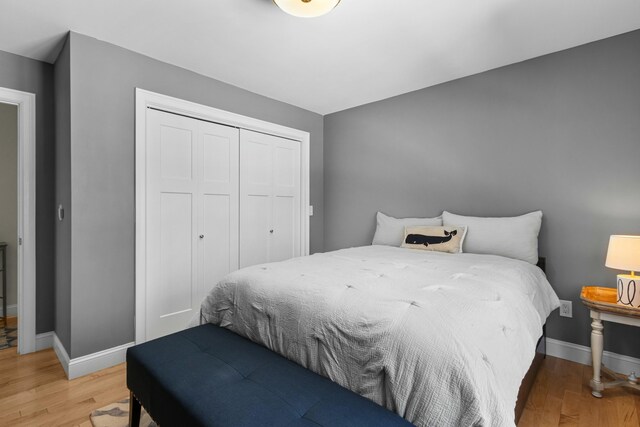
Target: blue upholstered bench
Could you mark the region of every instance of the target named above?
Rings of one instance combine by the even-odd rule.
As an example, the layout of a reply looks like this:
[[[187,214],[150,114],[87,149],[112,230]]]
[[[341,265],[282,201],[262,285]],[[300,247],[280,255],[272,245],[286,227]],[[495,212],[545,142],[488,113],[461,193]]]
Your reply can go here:
[[[220,327],[209,324],[190,329],[130,348],[127,353],[127,385],[131,392],[130,426],[138,426],[140,417],[140,404],[146,409],[156,423],[163,427],[180,426],[238,426],[405,426],[412,425],[396,414],[310,371],[263,347]]]

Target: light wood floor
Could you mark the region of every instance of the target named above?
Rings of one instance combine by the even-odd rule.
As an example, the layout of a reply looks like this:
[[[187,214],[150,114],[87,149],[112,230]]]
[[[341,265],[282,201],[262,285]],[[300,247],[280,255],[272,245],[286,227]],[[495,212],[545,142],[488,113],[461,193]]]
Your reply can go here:
[[[592,397],[589,382],[592,375],[591,367],[548,356],[544,361],[542,368],[538,374],[518,427],[545,426],[596,426],[600,427],[613,426],[636,427],[640,426],[640,393],[634,390],[617,388],[604,390],[604,397],[600,399]]]
[[[71,381],[67,380],[53,350],[47,350],[19,357],[14,349],[0,350],[0,426],[75,426],[90,427],[89,412],[128,396],[125,381],[125,364],[120,365]],[[640,427],[638,416],[640,409],[640,393],[630,390],[606,390],[604,399],[591,398],[588,382],[591,374],[590,367],[554,358],[549,356],[543,364],[518,427],[545,426],[625,426]]]
[[[15,348],[0,350],[0,426],[75,426],[90,427],[89,412],[128,396],[125,380],[125,364],[120,365],[71,381],[67,380],[64,371],[52,349],[42,351],[18,357]],[[11,319],[7,323],[11,326]]]

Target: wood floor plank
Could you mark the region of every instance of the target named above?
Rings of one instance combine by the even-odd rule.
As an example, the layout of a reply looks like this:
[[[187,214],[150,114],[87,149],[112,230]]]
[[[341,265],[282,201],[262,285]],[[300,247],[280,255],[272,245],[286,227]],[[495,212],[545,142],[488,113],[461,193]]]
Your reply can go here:
[[[549,375],[550,371],[547,369],[550,365],[545,360],[538,374],[531,391],[525,407],[535,412],[542,412],[548,391]]]
[[[530,409],[525,408],[518,424],[518,427],[533,427],[537,426],[537,420],[538,416],[536,412]]]
[[[625,427],[633,426],[634,427],[638,426],[638,418],[635,405],[634,396],[630,395],[624,395],[616,399],[617,415],[618,425]]]
[[[564,426],[610,427],[625,426],[640,427],[639,415],[640,411],[640,392],[634,390],[617,388],[604,390],[604,398],[599,399],[592,396],[589,382],[592,376],[592,371],[591,367],[548,356],[544,361],[540,371],[535,381],[524,411],[517,427],[544,426]]]
[[[548,394],[539,424],[539,426],[544,427],[556,427],[559,425],[561,416],[561,410],[563,402],[562,399],[555,396],[551,394]]]
[[[564,366],[565,370],[564,378],[565,382],[564,386],[565,390],[572,391],[578,394],[582,393],[583,379],[583,372],[582,365],[573,362],[565,361],[566,362]]]
[[[553,396],[561,401],[564,397],[565,392],[567,383],[567,377],[559,373],[555,373],[550,376],[549,380],[548,389],[548,396]]]
[[[582,396],[581,401],[579,419],[579,427],[599,427],[599,418],[601,406],[601,402],[600,399],[594,398],[590,394],[587,396]]]
[[[566,390],[563,397],[561,410],[560,415],[560,420],[559,425],[566,426],[579,426],[579,421],[581,398],[581,394],[570,390]]]
[[[615,399],[609,398],[603,398],[601,404],[599,415],[599,420],[598,425],[602,427],[615,427],[619,425],[618,420],[618,416],[617,407]]]
[[[80,425],[84,427],[90,427],[89,415],[92,411],[128,395],[125,379],[125,364],[120,365],[86,376],[71,381],[67,380],[64,371],[60,365],[54,352],[49,350],[18,357],[14,348],[0,351],[0,364],[4,365],[0,372],[0,426],[69,426]]]

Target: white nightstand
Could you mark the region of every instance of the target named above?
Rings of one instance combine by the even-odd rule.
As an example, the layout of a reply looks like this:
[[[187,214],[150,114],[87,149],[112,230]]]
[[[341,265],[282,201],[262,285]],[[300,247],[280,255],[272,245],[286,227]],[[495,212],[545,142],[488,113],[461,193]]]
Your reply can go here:
[[[601,287],[583,287],[581,294],[582,303],[590,309],[590,316],[592,320],[591,346],[593,366],[593,377],[590,383],[593,396],[600,398],[604,389],[619,386],[633,388],[640,391],[640,386],[634,372],[627,376],[619,374],[607,368],[602,364],[603,344],[603,321],[618,323],[640,327],[640,309],[617,304],[617,289]],[[601,372],[615,380],[607,382],[601,382]]]

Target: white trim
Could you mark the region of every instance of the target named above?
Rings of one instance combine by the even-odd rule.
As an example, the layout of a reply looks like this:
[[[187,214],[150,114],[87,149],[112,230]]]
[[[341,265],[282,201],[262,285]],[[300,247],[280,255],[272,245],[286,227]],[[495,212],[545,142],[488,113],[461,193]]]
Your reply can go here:
[[[54,344],[54,332],[52,331],[50,332],[42,333],[36,335],[36,351],[40,351],[46,349],[52,348]]]
[[[76,378],[108,368],[125,362],[126,358],[126,352],[128,348],[134,346],[135,342],[130,342],[122,345],[80,357],[76,358],[70,360],[68,370],[68,377],[70,380]]]
[[[9,317],[13,317],[17,316],[17,304],[7,305],[7,316]],[[3,308],[2,308],[0,304],[0,317],[4,316]]]
[[[132,342],[80,357],[71,359],[57,336],[53,331],[42,335],[43,345],[51,336],[53,343],[53,349],[69,380],[73,379],[99,371],[125,362],[127,349],[136,344]]]
[[[35,106],[36,98],[34,94],[4,88],[0,88],[0,103],[4,103],[16,105],[18,109],[18,238],[22,240],[22,244],[18,246],[18,268],[17,281],[18,305],[17,314],[19,319],[18,326],[18,354],[32,353],[36,348],[36,287],[35,283],[36,273],[35,245],[36,239],[35,211],[36,207],[36,184],[35,180],[36,166],[35,162],[36,114]]]
[[[152,108],[249,130],[292,139],[301,142],[301,173],[302,177],[300,200],[301,206],[300,213],[309,213],[310,197],[310,134],[307,132],[240,115],[211,107],[136,88],[135,99],[135,182],[136,193],[135,260],[135,343],[143,343],[146,339],[146,216],[145,208],[146,192],[146,153],[147,109]],[[309,255],[309,228],[310,220],[308,215],[303,214],[301,222],[300,245],[302,255]]]
[[[64,370],[69,379],[69,364],[70,358],[64,347],[55,333],[53,333],[53,348],[56,354],[58,359]]]
[[[591,366],[591,351],[590,347],[580,345],[550,338],[546,338],[546,342],[548,355],[579,363]],[[633,372],[640,373],[640,359],[607,351],[603,351],[603,361],[604,365],[616,372],[627,374]]]

